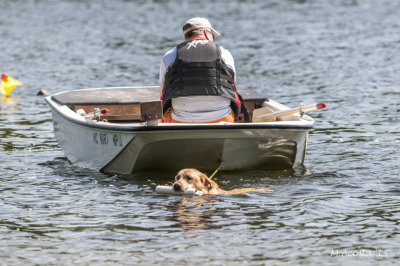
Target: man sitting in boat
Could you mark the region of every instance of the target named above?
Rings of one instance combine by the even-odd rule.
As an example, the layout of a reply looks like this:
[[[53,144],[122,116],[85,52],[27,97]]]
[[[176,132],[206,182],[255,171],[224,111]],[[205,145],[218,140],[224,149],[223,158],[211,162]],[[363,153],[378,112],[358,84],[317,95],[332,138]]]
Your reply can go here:
[[[234,61],[231,53],[213,40],[221,34],[213,29],[208,19],[196,17],[188,20],[183,27],[183,33],[186,40],[169,51],[162,57],[160,68],[160,81],[161,99],[163,103],[163,122],[168,123],[197,123],[234,122],[240,115],[241,102],[236,92],[235,81],[236,81]]]

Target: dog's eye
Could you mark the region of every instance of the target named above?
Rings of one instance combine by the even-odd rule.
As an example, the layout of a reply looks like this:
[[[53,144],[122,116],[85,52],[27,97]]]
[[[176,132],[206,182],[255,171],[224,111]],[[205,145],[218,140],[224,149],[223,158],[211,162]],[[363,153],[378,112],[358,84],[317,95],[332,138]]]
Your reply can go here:
[[[176,177],[175,175],[175,181],[177,181],[181,178],[178,174]]]
[[[193,178],[189,176],[185,175],[185,178],[187,181],[191,181]]]

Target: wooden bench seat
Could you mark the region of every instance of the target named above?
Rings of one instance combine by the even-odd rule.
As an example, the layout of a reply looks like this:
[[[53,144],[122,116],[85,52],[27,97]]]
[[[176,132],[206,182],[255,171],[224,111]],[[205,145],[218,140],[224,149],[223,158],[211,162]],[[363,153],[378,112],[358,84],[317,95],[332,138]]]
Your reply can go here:
[[[110,121],[141,121],[140,103],[145,102],[158,101],[160,98],[159,86],[143,86],[141,87],[117,87],[107,88],[89,89],[75,90],[57,94],[52,96],[53,100],[60,104],[66,105],[71,109],[75,111],[82,108],[87,113],[92,112],[94,108],[106,108],[109,110],[108,114],[102,117]],[[253,90],[241,90],[237,91],[242,95],[250,116],[255,108],[259,108],[266,99],[257,92]]]

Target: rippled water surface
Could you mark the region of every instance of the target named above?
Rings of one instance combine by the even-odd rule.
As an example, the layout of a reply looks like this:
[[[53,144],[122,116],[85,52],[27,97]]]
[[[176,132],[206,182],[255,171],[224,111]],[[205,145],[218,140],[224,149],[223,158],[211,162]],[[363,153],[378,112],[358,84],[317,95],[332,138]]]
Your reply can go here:
[[[2,97],[0,108],[0,265],[51,264],[124,265],[141,264],[284,265],[302,264],[325,265],[392,265],[400,260],[399,152],[400,140],[400,2],[387,0],[348,0],[326,1],[318,0],[218,1],[84,1],[17,0],[0,2],[0,70],[24,82],[24,86],[16,88],[8,98]],[[238,74],[238,87],[254,89],[267,96],[290,106],[326,101],[329,108],[311,113],[316,120],[315,127],[310,133],[305,166],[291,171],[272,171],[220,172],[217,178],[223,188],[270,186],[275,191],[269,194],[255,193],[228,196],[196,197],[161,196],[154,193],[155,184],[166,184],[173,179],[174,173],[150,173],[130,175],[110,175],[76,167],[68,162],[54,137],[50,109],[36,93],[40,88],[52,93],[73,89],[110,86],[157,85],[160,59],[164,52],[181,41],[181,27],[186,20],[195,16],[207,16],[222,35],[219,42],[233,53]]]

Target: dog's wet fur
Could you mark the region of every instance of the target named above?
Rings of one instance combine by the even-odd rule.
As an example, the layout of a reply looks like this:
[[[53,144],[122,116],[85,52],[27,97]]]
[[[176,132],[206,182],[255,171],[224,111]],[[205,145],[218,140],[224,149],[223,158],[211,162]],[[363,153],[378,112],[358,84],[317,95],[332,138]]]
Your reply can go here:
[[[184,191],[190,188],[192,188],[202,192],[204,194],[211,194],[215,195],[222,194],[238,194],[250,192],[254,191],[265,192],[272,192],[272,190],[267,188],[242,188],[226,191],[219,188],[218,184],[212,180],[206,175],[196,169],[189,168],[187,169],[181,169],[175,177],[175,181],[172,188],[176,191]]]

